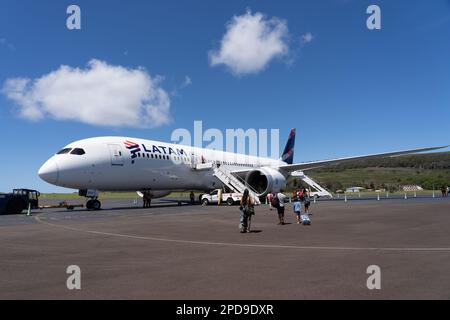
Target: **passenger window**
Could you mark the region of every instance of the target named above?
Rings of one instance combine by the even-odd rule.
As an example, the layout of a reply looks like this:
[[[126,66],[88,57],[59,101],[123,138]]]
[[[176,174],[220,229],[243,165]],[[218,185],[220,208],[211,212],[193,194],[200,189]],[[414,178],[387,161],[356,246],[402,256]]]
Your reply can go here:
[[[65,154],[69,153],[72,149],[73,148],[65,148],[56,153],[59,154]]]
[[[79,148],[77,148],[73,149],[70,153],[70,154],[77,155],[81,155],[85,154],[85,151],[83,149]]]

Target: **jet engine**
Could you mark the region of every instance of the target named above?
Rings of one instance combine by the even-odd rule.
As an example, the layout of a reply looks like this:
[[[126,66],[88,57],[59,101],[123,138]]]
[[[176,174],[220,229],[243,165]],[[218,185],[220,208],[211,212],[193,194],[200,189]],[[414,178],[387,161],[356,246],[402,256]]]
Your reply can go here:
[[[262,168],[254,170],[247,173],[245,180],[247,185],[251,187],[257,192],[259,196],[264,196],[271,192],[278,192],[286,188],[286,178],[279,171],[272,168],[262,167]]]

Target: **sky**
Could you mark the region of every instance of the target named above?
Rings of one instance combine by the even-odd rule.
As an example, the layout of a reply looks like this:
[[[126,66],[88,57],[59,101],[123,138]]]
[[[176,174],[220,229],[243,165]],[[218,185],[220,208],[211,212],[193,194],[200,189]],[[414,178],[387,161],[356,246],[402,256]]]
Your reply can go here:
[[[291,128],[297,128],[295,162],[449,144],[450,98],[450,1],[372,1],[357,0],[301,1],[170,1],[61,1],[1,0],[0,5],[0,131],[5,145],[0,150],[1,168],[0,191],[7,192],[16,187],[35,188],[43,192],[69,191],[44,183],[37,175],[38,168],[58,150],[72,141],[94,136],[115,135],[170,141],[172,132],[179,127],[193,130],[194,121],[202,120],[204,129],[280,129],[280,148],[282,149]],[[370,5],[377,5],[381,12],[381,29],[370,30],[365,23],[370,15],[366,11]],[[81,9],[81,29],[68,30],[67,20],[73,14],[65,12],[72,3]]]

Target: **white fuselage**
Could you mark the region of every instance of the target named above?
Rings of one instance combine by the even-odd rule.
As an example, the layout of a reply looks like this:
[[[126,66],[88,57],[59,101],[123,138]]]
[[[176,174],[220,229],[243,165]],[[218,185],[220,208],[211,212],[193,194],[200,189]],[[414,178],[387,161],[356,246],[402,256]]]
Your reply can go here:
[[[286,163],[274,159],[199,148],[156,141],[125,137],[99,137],[76,141],[66,146],[61,154],[55,154],[40,168],[39,175],[42,179],[52,184],[73,189],[94,189],[108,191],[165,190],[209,190],[222,187],[222,183],[212,174],[212,170],[194,170],[197,164],[214,162],[226,166],[229,170],[246,172],[250,170],[262,167],[271,167],[275,169]]]

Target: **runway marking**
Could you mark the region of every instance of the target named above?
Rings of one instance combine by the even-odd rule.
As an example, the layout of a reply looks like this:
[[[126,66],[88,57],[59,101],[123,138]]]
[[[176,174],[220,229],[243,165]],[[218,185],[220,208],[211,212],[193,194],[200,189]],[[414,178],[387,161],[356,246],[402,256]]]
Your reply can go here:
[[[383,247],[379,248],[373,247],[342,247],[320,246],[305,246],[258,244],[245,244],[226,242],[221,242],[199,241],[190,240],[172,239],[151,237],[139,236],[115,233],[81,229],[52,223],[41,220],[39,216],[35,216],[34,218],[37,222],[51,226],[68,230],[98,235],[117,237],[132,239],[143,240],[189,244],[204,245],[227,246],[235,247],[254,248],[281,249],[313,250],[336,251],[379,251],[402,252],[450,252],[450,247],[426,248],[407,248]]]

